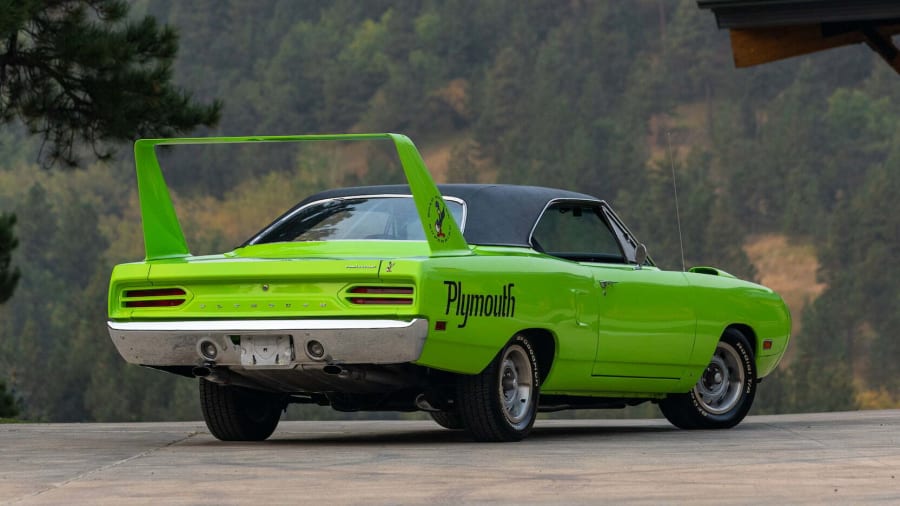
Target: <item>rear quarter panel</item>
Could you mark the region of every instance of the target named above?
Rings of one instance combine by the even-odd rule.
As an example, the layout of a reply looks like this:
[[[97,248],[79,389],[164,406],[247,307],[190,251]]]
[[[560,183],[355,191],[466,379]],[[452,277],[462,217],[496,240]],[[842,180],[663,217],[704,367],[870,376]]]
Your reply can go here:
[[[552,335],[556,344],[555,360],[550,375],[560,381],[566,377],[583,382],[589,378],[597,344],[596,311],[585,296],[592,288],[592,277],[586,268],[575,263],[557,261],[540,257],[522,248],[476,248],[479,253],[468,257],[448,258],[433,258],[423,262],[420,282],[421,308],[432,325],[419,364],[453,372],[473,374],[482,371],[515,334],[526,329],[544,329]],[[437,322],[445,322],[446,330],[435,330]]]

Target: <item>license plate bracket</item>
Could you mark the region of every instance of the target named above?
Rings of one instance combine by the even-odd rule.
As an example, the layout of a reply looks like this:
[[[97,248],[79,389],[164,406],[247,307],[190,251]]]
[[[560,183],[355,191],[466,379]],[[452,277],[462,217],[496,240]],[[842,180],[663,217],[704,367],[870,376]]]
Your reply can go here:
[[[245,335],[240,337],[241,357],[241,365],[251,367],[270,367],[289,366],[294,358],[294,350],[291,335]]]

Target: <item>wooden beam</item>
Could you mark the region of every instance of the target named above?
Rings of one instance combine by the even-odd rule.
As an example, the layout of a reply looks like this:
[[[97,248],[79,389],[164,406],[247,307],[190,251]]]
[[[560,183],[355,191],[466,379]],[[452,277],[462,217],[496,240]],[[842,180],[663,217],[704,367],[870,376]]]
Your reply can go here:
[[[866,43],[870,48],[881,56],[899,75],[900,73],[900,50],[894,45],[890,35],[887,36],[880,32],[875,27],[869,26],[865,26],[861,31]]]
[[[730,29],[732,48],[735,66],[741,68],[770,62],[820,51],[837,47],[865,42],[863,35],[858,32],[851,32],[824,38],[820,24],[808,25],[739,29]]]

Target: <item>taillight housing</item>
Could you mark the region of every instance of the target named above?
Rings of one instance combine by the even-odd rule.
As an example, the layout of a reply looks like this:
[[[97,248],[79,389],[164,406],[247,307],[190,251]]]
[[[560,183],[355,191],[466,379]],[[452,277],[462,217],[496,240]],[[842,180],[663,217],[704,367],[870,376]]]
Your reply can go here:
[[[187,298],[187,294],[185,290],[180,288],[168,287],[170,288],[146,288],[131,290],[124,290],[122,298],[123,306],[127,308],[176,307],[183,304]]]
[[[347,290],[347,300],[353,304],[366,305],[412,305],[414,291],[413,287],[405,286],[370,286],[355,286]]]

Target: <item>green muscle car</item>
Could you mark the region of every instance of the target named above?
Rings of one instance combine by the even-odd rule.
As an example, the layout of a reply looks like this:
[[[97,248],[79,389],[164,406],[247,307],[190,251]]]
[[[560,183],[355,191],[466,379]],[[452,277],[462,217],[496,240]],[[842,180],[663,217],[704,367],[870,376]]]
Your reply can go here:
[[[272,434],[287,403],[315,403],[343,411],[373,410],[426,411],[444,428],[466,430],[478,441],[515,441],[529,434],[538,412],[580,408],[618,408],[653,401],[672,424],[685,429],[731,428],[742,420],[752,405],[759,381],[774,370],[789,343],[790,315],[779,294],[709,266],[676,272],[657,269],[643,247],[604,200],[572,191],[512,185],[435,185],[411,140],[399,134],[352,135],[138,140],[135,151],[146,254],[145,261],[115,266],[110,283],[108,328],[113,343],[128,362],[198,379],[203,415],[212,434],[222,440],[264,440]],[[388,142],[395,150],[408,184],[338,189],[310,196],[232,252],[208,256],[191,256],[155,155],[157,145],[247,142],[327,142],[340,140]]]

